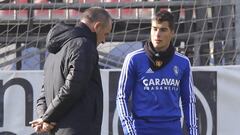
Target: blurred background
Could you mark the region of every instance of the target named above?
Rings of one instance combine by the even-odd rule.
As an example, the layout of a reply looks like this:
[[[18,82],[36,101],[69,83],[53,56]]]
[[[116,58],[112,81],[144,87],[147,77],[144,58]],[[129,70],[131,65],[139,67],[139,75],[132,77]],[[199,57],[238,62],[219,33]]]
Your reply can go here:
[[[159,10],[170,10],[175,16],[176,24],[175,35],[173,43],[179,52],[184,54],[190,58],[192,66],[232,65],[238,65],[240,62],[239,53],[240,47],[239,40],[240,24],[239,22],[240,18],[238,10],[240,5],[238,1],[230,0],[162,0],[158,1],[150,0],[55,0],[0,0],[0,69],[5,70],[25,70],[42,69],[47,55],[45,44],[46,35],[49,30],[56,22],[63,21],[71,25],[75,25],[84,10],[93,6],[100,6],[105,8],[110,12],[114,19],[113,31],[107,39],[107,43],[98,47],[100,58],[100,62],[101,68],[106,69],[121,68],[124,58],[126,54],[141,47],[142,41],[149,40],[150,28],[150,20],[153,13]]]

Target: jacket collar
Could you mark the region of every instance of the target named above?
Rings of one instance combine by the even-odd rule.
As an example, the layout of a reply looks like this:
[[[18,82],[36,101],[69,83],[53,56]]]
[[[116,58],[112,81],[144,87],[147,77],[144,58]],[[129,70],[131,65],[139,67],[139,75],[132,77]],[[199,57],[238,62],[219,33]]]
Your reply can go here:
[[[75,29],[78,35],[81,36],[85,37],[89,39],[95,43],[97,47],[97,37],[96,32],[92,32],[89,27],[85,24],[81,22]]]

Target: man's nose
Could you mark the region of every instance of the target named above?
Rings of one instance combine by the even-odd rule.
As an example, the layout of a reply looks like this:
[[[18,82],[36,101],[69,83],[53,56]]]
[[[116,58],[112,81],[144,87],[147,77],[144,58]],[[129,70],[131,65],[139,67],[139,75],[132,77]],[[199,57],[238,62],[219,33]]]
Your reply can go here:
[[[101,43],[105,43],[106,39],[107,38],[104,38]]]
[[[156,34],[157,37],[160,37],[162,35],[161,31],[157,31]]]

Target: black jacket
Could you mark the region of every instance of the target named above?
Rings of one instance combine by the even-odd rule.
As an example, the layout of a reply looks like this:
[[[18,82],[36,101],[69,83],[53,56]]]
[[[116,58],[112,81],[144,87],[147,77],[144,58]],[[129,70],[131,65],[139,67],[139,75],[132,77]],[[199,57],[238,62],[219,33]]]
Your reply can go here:
[[[83,23],[77,27],[71,27],[59,22],[50,31],[47,37],[47,46],[49,53],[44,66],[44,84],[40,96],[37,101],[37,113],[44,121],[57,123],[56,128],[52,131],[57,135],[100,135],[101,129],[103,106],[103,97],[102,86],[98,62],[98,53],[96,47],[96,33],[91,32],[89,28]]]

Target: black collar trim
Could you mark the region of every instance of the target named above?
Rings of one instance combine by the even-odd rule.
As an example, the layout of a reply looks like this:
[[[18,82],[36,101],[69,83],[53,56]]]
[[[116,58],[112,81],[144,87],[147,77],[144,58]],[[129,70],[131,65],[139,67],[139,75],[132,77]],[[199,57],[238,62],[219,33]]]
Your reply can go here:
[[[162,52],[157,52],[154,48],[151,42],[149,41],[147,41],[144,45],[144,49],[150,61],[150,63],[152,70],[157,70],[165,66],[172,58],[175,52],[175,49],[172,44],[170,44],[167,50]]]

